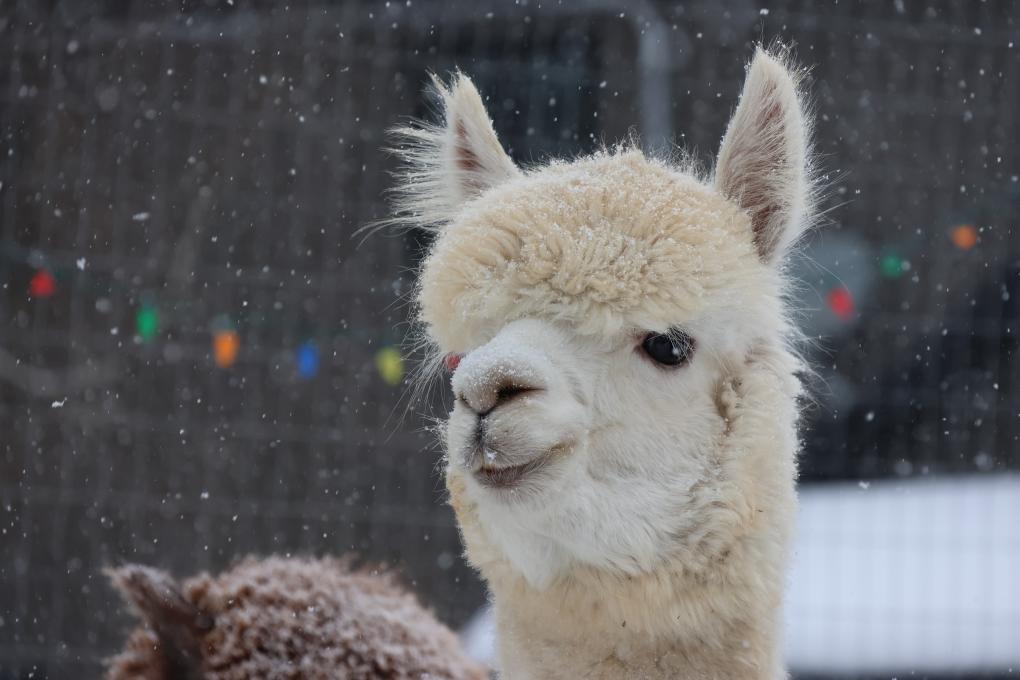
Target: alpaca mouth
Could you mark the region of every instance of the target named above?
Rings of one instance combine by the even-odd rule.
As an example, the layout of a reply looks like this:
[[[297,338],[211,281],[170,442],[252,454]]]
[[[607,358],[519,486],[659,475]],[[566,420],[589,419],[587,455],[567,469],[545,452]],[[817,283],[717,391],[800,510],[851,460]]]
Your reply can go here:
[[[503,467],[492,467],[484,465],[473,471],[475,478],[484,486],[495,489],[509,489],[518,486],[525,477],[544,467],[547,457],[543,455],[522,465]]]

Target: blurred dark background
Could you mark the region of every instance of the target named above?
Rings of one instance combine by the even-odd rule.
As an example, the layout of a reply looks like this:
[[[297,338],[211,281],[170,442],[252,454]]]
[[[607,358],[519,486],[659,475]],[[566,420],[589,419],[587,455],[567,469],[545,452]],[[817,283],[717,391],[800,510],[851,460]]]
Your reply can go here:
[[[401,401],[413,359],[400,360],[411,274],[424,242],[420,234],[355,237],[355,230],[387,214],[384,194],[395,162],[383,152],[386,128],[429,113],[422,92],[428,72],[462,68],[476,80],[510,154],[523,163],[591,150],[637,130],[653,149],[674,138],[710,167],[755,41],[783,38],[810,69],[819,163],[827,185],[824,222],[794,266],[801,285],[795,302],[819,372],[808,417],[802,466],[804,484],[1017,471],[1020,241],[1011,231],[1020,200],[1018,10],[1013,2],[573,2],[326,2],[89,0],[0,0],[0,677],[92,678],[121,639],[127,619],[99,568],[129,560],[157,564],[180,574],[221,568],[244,553],[356,553],[393,564],[444,620],[460,626],[484,600],[483,588],[464,563],[437,469],[439,454],[419,412]]]

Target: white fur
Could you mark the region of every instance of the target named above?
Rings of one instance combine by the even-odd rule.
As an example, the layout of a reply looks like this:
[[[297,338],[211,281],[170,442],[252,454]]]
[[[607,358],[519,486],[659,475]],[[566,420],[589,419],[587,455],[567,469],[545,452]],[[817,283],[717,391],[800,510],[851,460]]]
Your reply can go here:
[[[748,72],[743,98],[727,134],[714,182],[625,148],[518,172],[499,148],[471,82],[460,76],[445,94],[447,127],[420,131],[405,194],[412,220],[441,227],[419,277],[419,318],[437,351],[465,354],[452,380],[457,402],[445,429],[447,480],[470,560],[490,583],[496,609],[502,669],[506,678],[782,678],[778,622],[788,541],[795,509],[797,358],[788,351],[779,260],[802,229],[807,201],[806,138],[796,84],[781,61],[760,50]],[[680,328],[698,343],[691,362],[677,369],[657,366],[640,349],[646,334]],[[483,485],[485,472],[542,464],[511,489]],[[470,159],[468,182],[448,149]]]

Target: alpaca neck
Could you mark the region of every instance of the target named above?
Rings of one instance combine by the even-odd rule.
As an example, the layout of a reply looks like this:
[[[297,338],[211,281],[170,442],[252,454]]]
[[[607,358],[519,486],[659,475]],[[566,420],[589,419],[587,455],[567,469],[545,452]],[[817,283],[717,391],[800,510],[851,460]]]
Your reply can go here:
[[[696,575],[666,568],[658,572],[631,577],[578,569],[545,590],[534,589],[511,569],[491,566],[488,575],[494,598],[500,661],[504,680],[543,680],[556,678],[631,679],[736,679],[773,680],[786,677],[781,662],[779,644],[781,588],[777,570],[741,560],[739,552],[749,559],[754,551],[735,548],[723,563],[710,572]]]

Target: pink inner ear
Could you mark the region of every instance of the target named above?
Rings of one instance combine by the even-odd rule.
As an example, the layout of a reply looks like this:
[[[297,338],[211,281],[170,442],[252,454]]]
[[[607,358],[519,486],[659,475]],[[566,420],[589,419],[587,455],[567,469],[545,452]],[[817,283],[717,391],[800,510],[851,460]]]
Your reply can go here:
[[[467,136],[467,131],[462,121],[458,120],[455,127],[456,137],[455,152],[456,150],[456,161],[459,170],[470,173],[481,171],[481,166],[479,160],[469,146]]]
[[[776,145],[776,140],[783,138],[785,124],[784,111],[775,97],[776,85],[769,83],[761,98],[768,103],[755,119],[751,147],[743,150],[737,161],[741,167],[722,187],[725,194],[735,198],[750,214],[755,245],[763,259],[768,259],[779,241],[784,209],[788,207],[779,203],[783,198],[777,194],[772,178],[775,173],[782,172],[789,159],[779,152],[781,148]]]
[[[750,205],[759,206],[752,216],[752,225],[755,243],[762,257],[768,258],[775,247],[779,237],[778,231],[783,227],[775,222],[783,217],[779,214],[783,206],[777,205],[778,196],[769,194],[772,189],[769,182],[755,182],[749,181],[746,189],[753,194],[747,198]],[[784,112],[774,97],[776,86],[772,83],[767,93],[769,105],[761,115],[761,128],[768,136],[783,137],[785,124]],[[765,156],[772,161],[771,165],[756,169],[757,172],[770,173],[776,171],[776,166],[787,163],[788,159],[782,156]]]
[[[466,127],[462,121],[458,120],[455,126],[456,137],[454,150],[456,166],[460,174],[460,178],[463,188],[467,189],[469,193],[474,194],[480,193],[487,187],[484,178],[484,169],[478,156],[471,147],[468,139]]]

